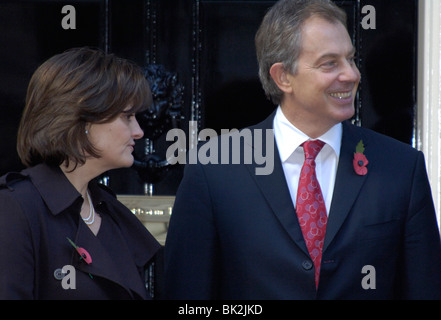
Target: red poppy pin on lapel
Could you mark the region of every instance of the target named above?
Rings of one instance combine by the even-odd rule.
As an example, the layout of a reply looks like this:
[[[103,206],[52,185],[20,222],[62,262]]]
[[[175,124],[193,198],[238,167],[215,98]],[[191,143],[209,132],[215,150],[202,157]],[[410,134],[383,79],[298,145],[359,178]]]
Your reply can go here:
[[[80,256],[80,259],[83,259],[87,264],[91,264],[92,263],[92,259],[89,253],[83,248],[77,246],[71,239],[67,237],[67,239],[69,242],[76,250]]]
[[[355,172],[359,175],[366,175],[368,171],[367,167],[366,167],[369,162],[364,154],[364,149],[365,151],[364,145],[362,140],[356,145],[356,150],[354,154],[353,164]]]

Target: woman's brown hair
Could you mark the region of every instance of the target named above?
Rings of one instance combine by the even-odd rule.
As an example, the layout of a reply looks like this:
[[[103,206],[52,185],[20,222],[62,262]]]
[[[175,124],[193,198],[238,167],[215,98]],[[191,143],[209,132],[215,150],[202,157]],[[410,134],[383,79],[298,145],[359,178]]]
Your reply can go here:
[[[86,155],[99,158],[99,154],[89,140],[86,131],[87,124],[109,122],[123,112],[134,113],[142,111],[151,105],[152,101],[151,91],[140,67],[129,61],[101,51],[89,48],[75,48],[54,56],[47,60],[36,70],[31,79],[27,90],[26,103],[18,131],[17,150],[22,163],[29,167],[42,163],[53,165],[60,165],[65,162],[67,166],[71,160],[76,165],[85,163]]]

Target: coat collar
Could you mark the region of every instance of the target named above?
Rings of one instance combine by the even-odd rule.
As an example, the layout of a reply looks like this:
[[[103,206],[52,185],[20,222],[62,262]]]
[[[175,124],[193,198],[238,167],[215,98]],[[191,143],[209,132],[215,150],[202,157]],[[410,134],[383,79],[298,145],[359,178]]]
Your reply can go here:
[[[86,249],[92,258],[92,263],[88,264],[80,258],[79,254],[74,250],[72,250],[73,254],[72,259],[74,267],[79,270],[89,275],[94,278],[98,277],[106,279],[118,284],[125,289],[130,295],[134,292],[144,299],[148,298],[144,285],[140,278],[138,269],[143,267],[149,261],[147,255],[143,265],[139,265],[136,261],[132,269],[129,264],[120,267],[116,265],[133,258],[128,250],[137,252],[140,248],[149,253],[154,253],[147,248],[143,248],[139,245],[135,248],[127,246],[128,251],[121,247],[117,249],[120,251],[116,254],[121,257],[117,262],[105,246],[101,240],[92,233],[85,223],[80,223],[74,241],[77,245]],[[113,236],[117,237],[120,235],[116,234]]]
[[[84,200],[81,195],[70,182],[62,171],[58,166],[51,166],[44,164],[40,164],[30,168],[23,170],[21,174],[29,178],[38,191],[49,210],[53,215],[57,215],[74,206],[78,206],[77,210]],[[89,189],[93,198],[94,206],[108,202],[112,202],[112,200],[116,199],[116,195],[109,189],[99,184],[93,179],[89,184]]]
[[[92,257],[93,262],[89,265],[79,259],[79,255],[71,246],[67,245],[72,251],[74,266],[84,272],[104,278],[119,284],[123,287],[135,292],[142,297],[146,299],[146,290],[132,276],[132,279],[122,278],[116,265],[101,242],[81,220],[79,213],[83,199],[81,195],[69,181],[59,167],[53,167],[43,164],[22,171],[21,175],[29,178],[36,188],[52,215],[59,215],[67,211],[78,211],[78,228],[75,235],[68,235],[77,245],[87,250]],[[117,201],[116,197],[111,191],[92,180],[89,186],[95,208],[101,213],[107,215],[107,220],[113,219],[120,231],[139,271],[149,263],[160,248],[160,245],[141,223],[124,205]],[[127,255],[128,251],[122,254]]]
[[[103,244],[99,233],[96,237],[83,221],[79,221],[79,225],[75,238],[75,243],[79,246],[84,246],[88,251],[92,257],[93,261],[90,265],[79,259],[79,255],[75,253],[74,258],[75,267],[82,271],[111,281],[117,283],[131,294],[134,292],[144,299],[149,298],[143,282],[139,282],[138,270],[143,270],[153,259],[153,258],[160,248],[160,244],[156,240],[133,214],[111,194],[95,182],[92,182],[88,185],[92,195],[95,208],[104,215],[102,228],[105,228],[104,223],[108,223],[112,220],[115,222],[116,230],[114,237],[122,236],[121,242],[125,244],[127,249],[122,251],[118,254],[119,262],[115,262],[107,248]],[[120,269],[115,263],[124,263],[125,259],[133,259],[136,269],[134,269],[125,276],[120,274]],[[126,266],[122,268],[129,270]],[[98,232],[105,232],[102,229]]]
[[[26,169],[21,173],[28,176],[40,194],[40,195],[53,215],[57,215],[59,214],[73,205],[81,206],[83,200],[80,194],[70,182],[59,167],[55,166],[49,166],[45,164],[40,164],[30,168]]]

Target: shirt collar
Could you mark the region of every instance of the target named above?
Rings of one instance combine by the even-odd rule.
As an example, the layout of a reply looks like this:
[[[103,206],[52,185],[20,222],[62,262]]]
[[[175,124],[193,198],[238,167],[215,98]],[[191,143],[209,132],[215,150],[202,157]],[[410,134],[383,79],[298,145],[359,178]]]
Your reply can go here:
[[[274,120],[274,132],[280,156],[282,162],[285,162],[300,145],[311,138],[294,126],[285,116],[279,105]],[[321,136],[318,139],[326,143],[335,153],[338,159],[340,152],[342,133],[342,127],[341,123],[338,123]]]

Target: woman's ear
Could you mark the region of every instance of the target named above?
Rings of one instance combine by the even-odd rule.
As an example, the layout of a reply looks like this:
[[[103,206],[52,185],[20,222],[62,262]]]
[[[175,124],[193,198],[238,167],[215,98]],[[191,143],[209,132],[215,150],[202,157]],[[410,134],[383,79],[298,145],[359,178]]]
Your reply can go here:
[[[284,67],[283,63],[274,63],[270,69],[270,74],[273,80],[279,88],[279,89],[285,93],[292,93],[293,89],[287,72]]]

